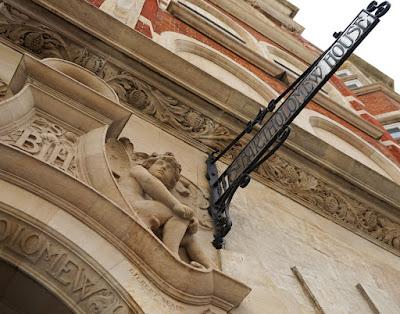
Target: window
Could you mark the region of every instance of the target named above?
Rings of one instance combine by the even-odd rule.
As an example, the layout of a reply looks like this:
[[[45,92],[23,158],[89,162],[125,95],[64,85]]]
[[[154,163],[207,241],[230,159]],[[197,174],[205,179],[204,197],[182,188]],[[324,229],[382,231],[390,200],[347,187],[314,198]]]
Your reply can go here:
[[[359,80],[355,79],[353,80],[345,81],[344,83],[349,89],[353,89],[358,88],[363,86],[363,85]]]
[[[394,123],[396,124],[386,125],[385,127],[387,130],[395,140],[400,139],[400,123]]]
[[[246,43],[238,33],[226,24],[211,14],[194,4],[190,2],[182,0],[177,1],[189,10],[196,14],[198,16],[202,18],[215,27],[244,44]]]
[[[351,71],[347,69],[342,69],[344,70],[340,70],[336,72],[336,75],[342,78],[344,78],[352,75]]]

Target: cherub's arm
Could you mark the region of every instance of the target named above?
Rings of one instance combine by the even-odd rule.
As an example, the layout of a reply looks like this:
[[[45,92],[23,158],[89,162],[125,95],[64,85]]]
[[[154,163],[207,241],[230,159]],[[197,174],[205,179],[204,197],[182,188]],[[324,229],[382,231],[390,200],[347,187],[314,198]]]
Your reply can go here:
[[[131,168],[130,175],[133,176],[140,185],[145,193],[149,195],[152,199],[160,202],[165,205],[178,215],[186,219],[191,219],[193,215],[193,211],[188,207],[184,205],[175,197],[172,194],[161,181],[157,178],[150,174],[148,170],[141,166],[138,165]]]

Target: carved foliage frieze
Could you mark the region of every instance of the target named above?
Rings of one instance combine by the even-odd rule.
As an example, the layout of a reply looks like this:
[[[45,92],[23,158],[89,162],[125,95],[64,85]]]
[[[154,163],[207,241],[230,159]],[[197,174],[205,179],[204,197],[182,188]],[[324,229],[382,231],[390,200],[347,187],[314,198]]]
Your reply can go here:
[[[83,313],[109,313],[122,314],[133,313],[126,303],[110,284],[104,278],[101,274],[94,270],[92,266],[69,249],[41,230],[12,216],[0,211],[0,256],[13,263],[18,263],[19,266],[29,273],[33,269],[33,277],[39,277],[44,285],[50,287],[56,287],[58,291],[61,291],[61,298],[65,298]]]
[[[55,122],[41,116],[35,114],[24,124],[16,129],[10,131],[3,135],[0,135],[0,141],[18,148],[74,176],[78,176],[76,161],[76,144],[78,135]]]
[[[159,121],[188,134],[193,138],[213,148],[223,148],[233,137],[232,132],[225,127],[193,109],[188,107],[172,97],[165,94],[159,90],[140,80],[131,74],[123,71],[117,70],[115,74],[107,71],[105,73],[104,80],[114,89],[121,100],[127,103],[133,108],[142,112],[154,118]]]
[[[16,44],[24,47],[36,54],[37,54],[44,58],[47,57],[67,58],[66,45],[63,39],[57,34],[42,24],[32,19],[28,16],[13,8],[8,4],[4,2],[0,2],[0,36],[5,38]]]
[[[278,156],[275,156],[262,165],[258,172],[269,181],[273,185],[285,190],[296,199],[300,199],[304,203],[316,211],[353,230],[360,231],[370,237],[383,243],[396,251],[400,255],[400,224],[380,213],[365,203],[363,203],[351,196],[344,193]]]

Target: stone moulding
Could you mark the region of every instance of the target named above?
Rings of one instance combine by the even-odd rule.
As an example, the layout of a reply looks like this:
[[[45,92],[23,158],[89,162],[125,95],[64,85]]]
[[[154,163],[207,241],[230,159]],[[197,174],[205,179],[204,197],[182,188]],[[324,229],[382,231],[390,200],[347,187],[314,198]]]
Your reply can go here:
[[[229,277],[217,270],[198,270],[178,260],[164,248],[162,243],[143,226],[108,199],[101,195],[92,188],[61,171],[21,151],[15,150],[10,146],[0,143],[0,153],[2,157],[0,161],[0,178],[34,193],[60,207],[80,220],[94,230],[117,248],[133,263],[139,268],[152,283],[162,291],[174,298],[185,303],[195,305],[205,305],[212,304],[227,311],[239,305],[243,299],[250,291],[247,286]],[[18,166],[21,163],[25,164],[36,171],[29,171]],[[147,247],[152,247],[152,250],[142,250]],[[41,180],[44,176],[50,180]],[[68,185],[68,189],[62,188]],[[159,261],[163,261],[161,266]]]
[[[149,230],[142,225],[126,207],[122,197],[116,202],[110,201],[116,199],[118,191],[114,191],[106,197],[82,181],[92,183],[87,171],[81,171],[80,165],[83,157],[85,164],[96,163],[95,149],[104,150],[104,138],[107,131],[107,124],[116,121],[111,127],[110,134],[125,124],[119,125],[119,120],[129,117],[131,112],[117,103],[108,100],[88,102],[86,107],[85,101],[99,95],[78,83],[73,90],[75,101],[60,93],[64,90],[57,83],[64,82],[69,89],[75,80],[26,55],[24,65],[30,80],[16,95],[0,103],[1,120],[0,132],[2,136],[0,143],[0,177],[57,205],[77,218],[101,235],[122,252],[132,263],[136,265],[156,287],[175,299],[191,305],[214,305],[227,311],[239,305],[250,289],[241,283],[216,270],[199,270],[177,260]],[[65,135],[64,129],[69,129],[79,135],[77,151],[78,176],[74,177],[66,169],[50,162],[40,148],[44,147],[36,134],[27,136],[19,143],[24,131],[14,139],[14,132],[26,125],[31,132],[52,133],[45,138],[51,138],[56,141],[58,136]],[[101,143],[90,141],[90,132],[100,133]],[[105,184],[100,175],[95,179],[98,184]],[[53,125],[54,120],[62,122],[62,127]],[[27,140],[33,143],[25,146]],[[155,250],[143,250],[150,247]],[[42,115],[39,121],[37,114]],[[78,102],[80,96],[83,103]],[[103,150],[99,155],[105,155]],[[39,87],[46,88],[46,92]],[[109,170],[107,166],[103,172]]]
[[[77,313],[95,313],[99,311],[122,314],[135,313],[143,313],[135,302],[129,297],[125,295],[121,296],[122,288],[104,276],[105,270],[70,242],[66,240],[58,233],[50,230],[44,225],[36,221],[33,223],[31,217],[26,217],[14,209],[0,202],[0,254],[1,258],[15,265],[33,277],[58,297]],[[68,265],[72,269],[64,268]]]
[[[157,121],[160,126],[178,127],[177,132],[168,128],[169,132],[195,140],[191,143],[200,142],[213,148],[224,147],[229,140],[236,133],[217,123],[213,119],[205,117],[203,113],[197,112],[148,84],[136,78],[134,74],[125,72],[114,65],[106,62],[94,62],[102,58],[75,44],[69,44],[78,50],[84,50],[88,58],[76,58],[71,61],[93,60],[85,63],[96,74],[110,83],[115,89],[122,101],[131,102],[130,107],[153,121]],[[398,237],[399,237],[400,224],[389,215],[385,215],[385,208],[376,209],[362,201],[345,194],[342,198],[343,193],[329,183],[317,178],[304,170],[294,170],[290,167],[284,166],[280,171],[290,171],[298,173],[297,179],[301,182],[305,178],[310,182],[317,182],[315,186],[300,191],[291,189],[291,185],[285,184],[286,177],[275,177],[273,183],[270,177],[275,173],[269,173],[263,167],[258,173],[261,180],[274,188],[284,192],[288,196],[341,225],[353,231],[396,254],[400,252]],[[282,159],[268,162],[271,167],[277,162],[274,172],[278,170],[280,164],[285,163],[291,165],[289,161]],[[205,142],[201,139],[202,130],[207,130]],[[61,51],[68,51],[68,45],[64,44]],[[220,127],[223,132],[214,134]],[[23,46],[33,52],[33,48],[29,48],[27,45]],[[314,193],[317,186],[318,194]],[[72,59],[67,53],[67,58]],[[64,38],[63,43],[68,42]]]

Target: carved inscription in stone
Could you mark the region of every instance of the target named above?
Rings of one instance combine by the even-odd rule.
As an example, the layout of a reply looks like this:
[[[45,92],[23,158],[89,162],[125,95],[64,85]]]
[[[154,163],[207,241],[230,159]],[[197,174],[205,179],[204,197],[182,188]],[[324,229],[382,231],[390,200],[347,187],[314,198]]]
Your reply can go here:
[[[153,301],[154,302],[158,302],[162,305],[167,308],[169,313],[186,313],[186,311],[184,307],[176,303],[169,299],[158,291],[158,290],[154,288],[152,284],[139,273],[135,270],[131,268],[130,272],[137,282],[141,289],[143,289]]]
[[[16,147],[26,152],[75,176],[78,176],[75,157],[76,153],[76,147],[77,135],[46,118],[35,115],[30,119],[28,123],[6,135],[0,136],[0,141]]]
[[[29,269],[33,269],[35,273],[39,274],[45,286],[56,286],[62,293],[61,297],[66,298],[84,313],[109,313],[122,314],[133,313],[129,307],[102,276],[75,254],[43,232],[26,223],[19,220],[3,212],[0,212],[0,256],[5,259],[11,262],[17,262],[20,267],[29,273]]]

